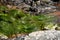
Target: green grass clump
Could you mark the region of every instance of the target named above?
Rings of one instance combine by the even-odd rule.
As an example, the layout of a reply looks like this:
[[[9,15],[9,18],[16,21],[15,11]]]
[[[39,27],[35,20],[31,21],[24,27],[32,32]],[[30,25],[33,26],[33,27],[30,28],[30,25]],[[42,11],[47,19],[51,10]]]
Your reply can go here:
[[[47,24],[47,22],[49,24],[49,23],[53,23],[53,18],[54,18],[54,16],[49,16],[49,15],[38,15],[37,17],[36,15],[31,15],[29,13],[25,14],[22,10],[12,9],[11,10],[8,10],[8,8],[2,7],[0,8],[1,11],[0,11],[0,33],[4,34],[5,35],[9,37],[12,36],[13,34],[19,34],[20,33],[21,34],[21,33],[25,33],[28,34],[34,31],[43,30]],[[2,8],[2,9],[1,9]]]

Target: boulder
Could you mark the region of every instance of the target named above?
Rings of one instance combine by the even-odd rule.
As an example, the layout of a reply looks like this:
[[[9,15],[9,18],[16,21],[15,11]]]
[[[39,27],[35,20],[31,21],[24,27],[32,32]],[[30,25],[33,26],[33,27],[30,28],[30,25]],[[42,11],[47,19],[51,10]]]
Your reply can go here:
[[[54,30],[47,30],[45,31],[39,31],[30,33],[29,35],[25,37],[25,40],[60,40],[60,31]]]

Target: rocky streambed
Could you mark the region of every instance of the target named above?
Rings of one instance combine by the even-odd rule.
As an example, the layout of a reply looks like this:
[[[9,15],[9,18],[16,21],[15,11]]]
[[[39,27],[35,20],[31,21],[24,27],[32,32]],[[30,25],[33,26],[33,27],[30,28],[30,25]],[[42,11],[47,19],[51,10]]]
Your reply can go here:
[[[32,14],[32,13],[37,14],[44,13],[48,13],[55,12],[57,7],[55,5],[54,7],[54,2],[50,0],[0,0],[0,4],[1,3],[5,5],[8,5],[12,6],[12,5],[16,6],[16,8],[24,10],[26,12],[28,12]]]

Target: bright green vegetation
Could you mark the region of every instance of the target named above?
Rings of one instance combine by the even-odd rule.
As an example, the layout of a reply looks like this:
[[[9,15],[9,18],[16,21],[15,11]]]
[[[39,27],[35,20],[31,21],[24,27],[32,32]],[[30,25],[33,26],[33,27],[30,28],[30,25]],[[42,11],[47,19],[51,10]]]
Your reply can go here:
[[[37,16],[35,15],[31,15],[28,13],[24,13],[23,11],[15,9],[8,10],[8,8],[6,7],[0,6],[0,33],[1,33],[9,37],[11,35],[21,33],[19,34],[24,33],[28,33],[26,34],[33,32],[33,31],[37,31],[42,30],[49,25],[53,25],[48,28],[52,28],[54,25],[53,19],[54,20],[55,19],[54,16],[45,15],[41,15],[43,14]]]

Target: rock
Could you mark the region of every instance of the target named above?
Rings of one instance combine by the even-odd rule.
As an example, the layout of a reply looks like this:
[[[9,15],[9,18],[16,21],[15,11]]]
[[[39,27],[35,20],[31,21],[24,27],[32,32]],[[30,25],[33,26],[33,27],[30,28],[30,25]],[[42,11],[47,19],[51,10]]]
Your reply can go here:
[[[17,8],[19,9],[28,10],[31,6],[24,3],[22,3],[18,5]]]
[[[7,40],[8,38],[8,37],[2,34],[0,36],[0,40]]]
[[[16,40],[24,40],[25,36],[21,36],[15,39]]]
[[[48,30],[46,31],[39,31],[30,33],[29,35],[25,37],[25,40],[60,40],[60,31],[52,30]]]
[[[37,1],[37,5],[40,5],[40,1]]]
[[[13,8],[12,6],[11,5],[17,6],[15,8],[14,6],[14,9],[17,7],[19,9],[23,9],[23,11],[25,11],[29,13],[33,13],[31,14],[35,13],[39,13],[37,14],[44,13],[48,13],[55,12],[56,11],[56,7],[52,5],[55,4],[50,0],[0,0],[1,2],[5,4],[5,3],[9,5],[6,6],[10,8]]]
[[[45,2],[50,2],[52,0],[41,0]]]

